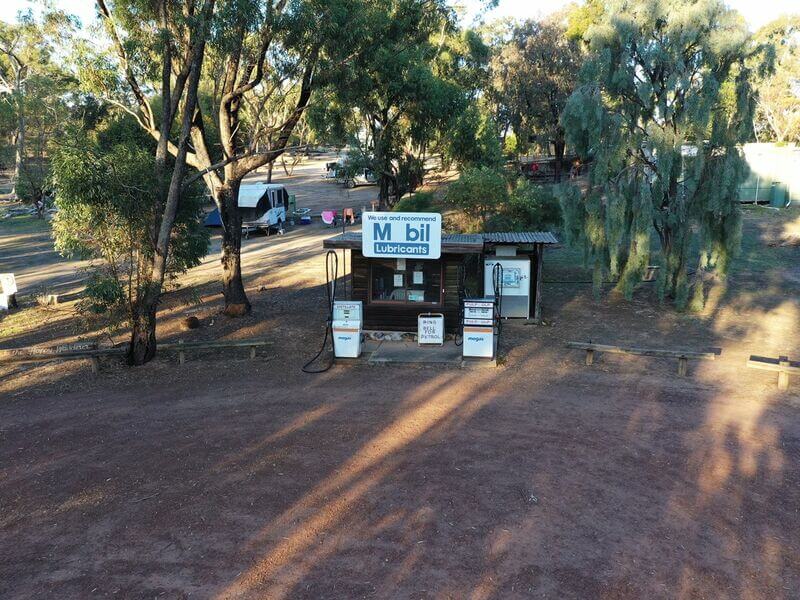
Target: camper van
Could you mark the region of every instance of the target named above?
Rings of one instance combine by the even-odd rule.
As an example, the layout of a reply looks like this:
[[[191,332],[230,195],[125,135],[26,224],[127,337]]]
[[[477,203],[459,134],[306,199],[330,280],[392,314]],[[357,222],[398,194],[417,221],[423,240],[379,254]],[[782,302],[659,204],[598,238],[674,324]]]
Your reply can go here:
[[[282,232],[288,210],[289,196],[284,186],[280,184],[269,184],[268,183],[242,183],[239,193],[238,204],[242,220],[243,227],[253,229],[261,229],[269,232],[270,229],[276,229]]]
[[[287,219],[287,214],[289,203],[289,195],[284,185],[259,182],[243,182],[240,187],[238,201],[238,206],[242,221],[242,227],[245,233],[260,229],[268,233],[272,230],[283,231],[283,227]],[[222,226],[218,212],[216,209],[205,218],[205,226]]]

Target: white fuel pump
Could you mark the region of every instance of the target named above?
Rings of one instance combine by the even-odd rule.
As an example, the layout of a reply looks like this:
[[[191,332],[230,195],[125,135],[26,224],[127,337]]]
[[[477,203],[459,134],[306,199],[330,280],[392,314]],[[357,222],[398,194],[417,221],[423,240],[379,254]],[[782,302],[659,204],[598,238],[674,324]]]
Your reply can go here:
[[[332,334],[333,338],[334,356],[338,358],[356,358],[360,356],[362,349],[362,330],[363,314],[361,301],[340,301],[336,300],[333,305]]]
[[[495,303],[493,299],[464,299],[463,323],[462,356],[467,357],[491,358],[495,357],[496,337]]]

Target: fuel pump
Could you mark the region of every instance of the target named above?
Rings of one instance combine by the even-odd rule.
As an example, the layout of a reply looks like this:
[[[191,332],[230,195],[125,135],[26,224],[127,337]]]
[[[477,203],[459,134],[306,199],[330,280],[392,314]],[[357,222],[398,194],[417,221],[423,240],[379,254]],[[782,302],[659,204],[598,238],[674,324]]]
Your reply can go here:
[[[331,369],[336,358],[355,358],[360,356],[362,349],[362,329],[363,313],[361,301],[346,301],[336,300],[338,273],[338,256],[334,250],[329,250],[326,255],[326,283],[325,287],[327,316],[324,337],[320,349],[313,358],[303,365],[302,371],[308,373],[321,373]],[[327,366],[312,370],[311,365],[325,352],[330,335],[333,354]]]
[[[500,318],[501,310],[503,274],[501,265],[495,264],[493,268],[492,277],[493,297],[467,299],[463,300],[462,319],[462,357],[491,358],[495,357],[500,335]]]
[[[339,358],[356,358],[361,355],[362,347],[362,301],[334,301],[331,331],[333,337],[334,357]]]

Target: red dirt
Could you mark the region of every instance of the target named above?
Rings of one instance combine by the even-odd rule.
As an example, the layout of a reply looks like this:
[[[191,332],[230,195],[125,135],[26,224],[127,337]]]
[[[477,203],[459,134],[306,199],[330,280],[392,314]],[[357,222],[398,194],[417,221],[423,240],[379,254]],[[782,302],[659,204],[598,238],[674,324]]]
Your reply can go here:
[[[182,369],[161,361],[135,371],[108,369],[96,380],[64,380],[65,393],[27,388],[0,406],[1,506],[0,597],[66,597],[439,598],[672,598],[791,598],[799,588],[800,429],[796,409],[772,393],[772,378],[737,391],[707,383],[720,374],[698,367],[694,380],[675,380],[664,362],[609,357],[591,369],[580,366],[581,355],[549,347],[541,329],[509,327],[508,338],[525,334],[529,341],[508,354],[509,367],[477,371],[340,366],[315,378],[299,373],[299,356],[227,361],[215,367],[213,356],[191,361]]]
[[[497,369],[465,370],[338,365],[324,375],[304,376],[299,366],[316,351],[322,328],[320,277],[322,257],[318,242],[307,246],[290,236],[279,239],[248,286],[255,313],[237,321],[218,316],[219,304],[205,303],[201,329],[179,333],[183,309],[169,305],[161,332],[167,337],[270,337],[276,344],[254,362],[246,354],[192,353],[182,368],[169,356],[134,370],[108,363],[94,379],[85,365],[75,362],[0,371],[0,598],[223,598],[797,598],[800,587],[800,397],[795,377],[789,393],[777,393],[774,374],[743,369],[748,353],[800,355],[798,289],[774,272],[742,272],[700,317],[689,317],[658,306],[645,290],[631,303],[609,300],[593,303],[587,286],[552,283],[544,289],[546,328],[512,324],[504,328],[504,365]],[[565,339],[673,347],[724,347],[720,361],[690,363],[689,378],[677,378],[672,361],[600,354],[588,368],[581,353],[563,348]],[[13,336],[13,344],[46,334],[41,330]]]

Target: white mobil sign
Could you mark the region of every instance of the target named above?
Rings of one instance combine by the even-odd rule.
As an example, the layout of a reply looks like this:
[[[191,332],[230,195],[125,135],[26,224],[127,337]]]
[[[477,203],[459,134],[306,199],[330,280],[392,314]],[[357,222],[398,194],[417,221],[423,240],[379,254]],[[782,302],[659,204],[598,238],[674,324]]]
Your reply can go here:
[[[364,212],[362,218],[362,251],[364,256],[372,258],[402,258],[439,259],[441,254],[441,215],[436,213],[372,212]]]

